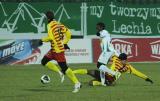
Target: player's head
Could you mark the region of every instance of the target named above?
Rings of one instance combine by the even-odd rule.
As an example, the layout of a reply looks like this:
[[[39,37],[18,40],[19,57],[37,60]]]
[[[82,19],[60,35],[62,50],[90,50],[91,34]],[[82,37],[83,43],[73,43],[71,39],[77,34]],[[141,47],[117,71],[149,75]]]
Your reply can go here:
[[[121,60],[127,60],[127,54],[123,53],[121,53],[118,58]]]
[[[96,25],[97,32],[98,31],[100,31],[105,29],[105,24],[102,22],[98,22]]]
[[[127,60],[127,54],[123,53],[121,53],[118,58],[121,60],[122,64],[126,64]]]
[[[48,23],[54,19],[54,13],[51,11],[47,11],[45,15],[46,15],[48,22]]]

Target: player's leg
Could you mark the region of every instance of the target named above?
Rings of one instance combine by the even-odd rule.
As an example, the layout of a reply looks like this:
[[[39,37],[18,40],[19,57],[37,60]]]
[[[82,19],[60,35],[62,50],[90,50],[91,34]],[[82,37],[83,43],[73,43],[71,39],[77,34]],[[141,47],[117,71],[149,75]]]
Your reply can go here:
[[[120,76],[121,74],[121,73],[117,71],[114,71],[108,68],[106,65],[108,62],[113,53],[111,52],[109,52],[105,54],[101,53],[101,54],[98,60],[97,67],[100,71],[101,72],[100,75],[101,73],[102,85],[104,82],[104,75],[105,73],[103,72],[106,72],[116,77],[117,80]]]
[[[117,74],[115,73],[117,72],[113,71],[106,66],[106,65],[109,61],[110,57],[112,56],[112,52],[107,52],[106,54],[102,53],[100,55],[98,60],[97,67],[100,71],[103,71],[113,75]]]
[[[66,61],[66,59],[64,53],[64,52],[60,53],[56,53],[55,58],[55,59],[58,63],[61,68],[62,72],[68,76],[68,77],[75,85],[73,92],[75,93],[79,91],[81,85],[77,78],[71,69],[72,68],[68,68]]]
[[[96,70],[88,70],[88,73],[86,73],[94,78],[96,79],[91,80],[89,83],[89,85],[94,86],[98,86],[103,84],[101,82],[100,71]],[[105,78],[105,77],[104,76],[104,78]]]
[[[89,85],[92,86],[98,86],[102,85],[101,82],[95,79],[94,79],[90,81],[89,80]]]
[[[87,69],[76,69],[78,70],[73,70],[73,73],[76,74],[87,74]]]
[[[108,73],[116,77],[117,80],[120,76],[121,74],[121,73],[113,71],[106,66],[105,64],[99,62],[97,63],[97,67],[98,67],[100,71],[100,74],[102,85],[106,86],[105,85],[105,74]]]
[[[71,69],[70,67],[69,69],[66,63],[67,62],[58,62],[58,63],[61,68],[63,73],[67,75],[70,80],[75,84],[75,87],[73,91],[75,93],[79,91],[81,85],[77,78]]]
[[[41,61],[41,64],[46,67],[55,72],[58,72],[61,78],[61,82],[65,81],[64,80],[64,76],[60,69],[52,62],[51,61],[52,56],[51,55],[50,50],[43,58]]]

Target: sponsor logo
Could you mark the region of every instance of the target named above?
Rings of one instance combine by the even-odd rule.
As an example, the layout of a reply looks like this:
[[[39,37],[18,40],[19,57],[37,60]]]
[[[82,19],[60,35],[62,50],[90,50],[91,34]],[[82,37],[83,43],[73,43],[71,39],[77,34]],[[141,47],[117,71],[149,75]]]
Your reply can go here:
[[[16,53],[24,50],[24,42],[20,42],[22,43],[13,44],[13,45],[2,50],[1,54],[1,58],[13,55]]]
[[[134,56],[137,56],[137,44],[135,44],[131,42],[120,39],[114,39],[113,38],[112,43],[115,49],[118,53],[125,53],[129,56],[127,57],[130,58]]]
[[[151,57],[155,58],[160,59],[160,40],[156,41],[150,43],[151,51]]]

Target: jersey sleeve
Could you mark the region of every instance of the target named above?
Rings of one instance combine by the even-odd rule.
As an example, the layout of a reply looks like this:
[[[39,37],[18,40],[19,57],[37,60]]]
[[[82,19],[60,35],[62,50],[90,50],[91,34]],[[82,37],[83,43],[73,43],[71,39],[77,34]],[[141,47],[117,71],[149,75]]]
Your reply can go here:
[[[112,62],[111,67],[110,65],[111,70],[115,71],[116,70],[115,66],[116,56],[112,56]]]
[[[112,43],[109,43],[109,47],[108,45],[110,51],[114,52],[114,55],[119,56],[119,54],[114,48]]]
[[[53,36],[51,32],[51,28],[49,23],[47,26],[48,34],[48,36],[42,38],[43,43],[44,42],[48,42],[53,40]]]
[[[71,37],[71,31],[67,28],[66,27],[66,32],[64,32],[65,36],[64,40],[63,41],[64,44],[66,44],[70,41]]]
[[[100,34],[100,36],[101,38],[106,37],[110,38],[110,35],[108,31],[107,30],[103,30],[99,32]]]
[[[130,65],[131,74],[135,75],[143,79],[147,79],[148,77],[144,74],[141,72],[137,70],[132,66]]]

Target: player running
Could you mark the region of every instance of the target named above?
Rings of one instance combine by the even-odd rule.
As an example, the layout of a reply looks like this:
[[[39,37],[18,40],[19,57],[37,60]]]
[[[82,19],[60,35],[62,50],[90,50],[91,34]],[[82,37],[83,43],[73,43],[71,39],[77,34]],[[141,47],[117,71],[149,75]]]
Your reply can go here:
[[[106,72],[116,77],[117,80],[120,76],[121,74],[122,73],[115,71],[113,71],[106,66],[106,65],[109,61],[109,59],[113,56],[111,55],[116,54],[118,57],[118,53],[115,51],[111,42],[111,37],[107,30],[105,30],[105,24],[101,22],[99,22],[98,24],[97,22],[96,28],[98,32],[97,31],[97,36],[99,36],[101,40],[101,45],[100,43],[101,47],[101,51],[102,51],[100,55],[97,63],[97,67],[100,71],[101,82],[103,86],[104,85],[105,87],[105,72]]]
[[[127,55],[124,53],[122,53],[118,56],[120,57],[114,56],[112,57],[113,63],[112,61],[111,69],[114,71],[118,71],[122,73],[122,74],[125,73],[129,73],[137,76],[143,79],[148,82],[153,83],[153,82],[149,77],[137,70],[127,62]],[[101,81],[100,72],[101,71],[95,70],[79,69],[77,70],[72,71],[76,74],[87,74],[95,78],[96,79],[94,79],[90,81],[90,85],[94,85],[92,86],[98,85],[102,85]],[[105,84],[108,85],[113,85],[115,80],[116,80],[115,76],[111,75],[106,72],[105,75]]]
[[[48,30],[48,36],[41,39],[42,42],[50,42],[51,44],[51,48],[49,52],[44,56],[41,62],[42,65],[47,67],[51,70],[59,73],[62,79],[62,83],[64,79],[64,74],[66,74],[71,81],[75,84],[73,92],[75,93],[79,91],[81,85],[77,78],[71,69],[67,65],[65,56],[64,51],[69,48],[67,45],[71,37],[71,33],[69,29],[65,26],[62,24],[58,22],[54,19],[54,14],[50,11],[49,10],[46,14],[46,15],[48,22],[47,28]],[[60,66],[61,70],[52,62],[50,61],[53,60],[57,61],[58,65]]]

